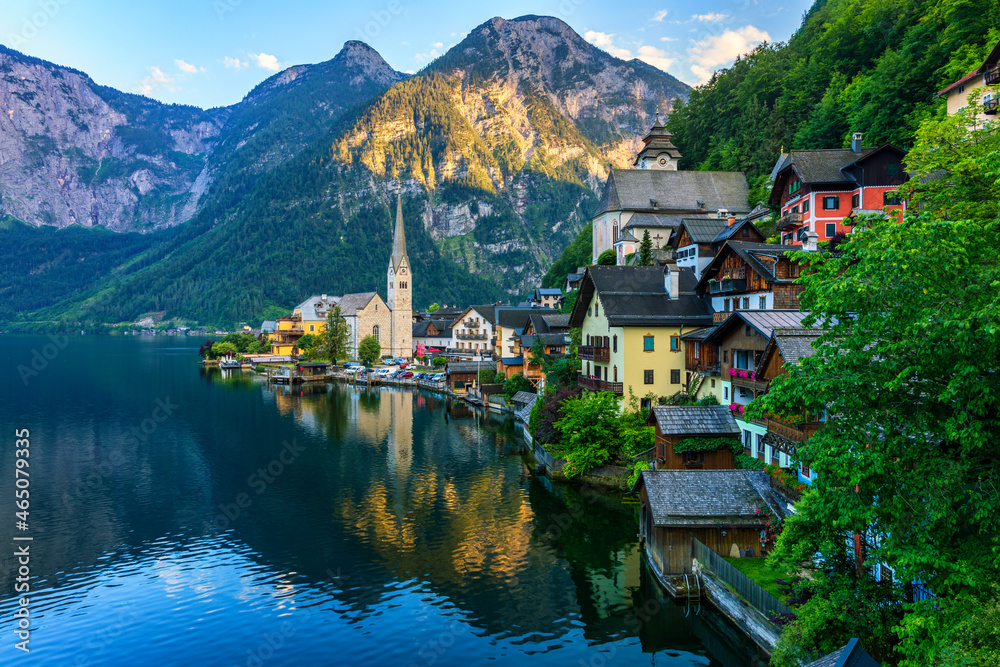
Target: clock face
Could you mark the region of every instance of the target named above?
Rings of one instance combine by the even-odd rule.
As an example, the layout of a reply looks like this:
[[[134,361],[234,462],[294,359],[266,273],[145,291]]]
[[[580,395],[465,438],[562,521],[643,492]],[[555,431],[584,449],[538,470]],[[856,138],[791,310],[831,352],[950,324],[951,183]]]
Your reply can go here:
[[[659,163],[662,167],[662,165],[666,165],[668,160],[667,157],[660,157],[659,159]]]
[[[405,275],[406,273],[406,269],[404,268],[403,267],[400,271],[401,274]]]
[[[393,274],[394,273],[392,268],[390,268],[388,272],[388,275],[392,276]]]

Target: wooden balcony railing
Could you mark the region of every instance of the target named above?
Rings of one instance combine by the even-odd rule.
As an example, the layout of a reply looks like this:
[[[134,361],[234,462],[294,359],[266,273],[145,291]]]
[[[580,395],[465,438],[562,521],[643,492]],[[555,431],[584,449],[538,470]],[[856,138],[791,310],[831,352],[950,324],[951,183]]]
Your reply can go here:
[[[994,85],[1000,82],[1000,66],[991,69],[984,73],[984,80],[986,85]]]
[[[720,372],[720,364],[717,360],[713,362],[695,359],[686,361],[686,370],[688,371],[702,373],[710,375],[718,375]]]
[[[588,346],[578,346],[578,358],[582,360],[588,360],[602,362],[608,362],[610,359],[610,350],[608,347]]]
[[[457,339],[468,340],[486,340],[486,333],[457,333],[455,335]]]
[[[796,427],[786,425],[774,419],[769,419],[766,421],[768,432],[795,443],[802,443],[814,434],[822,426],[822,422],[809,422]]]
[[[477,328],[480,326],[480,322],[477,320],[471,319],[467,319],[464,321],[464,325],[469,328]]]
[[[724,279],[709,282],[710,294],[719,294],[735,292],[741,292],[746,291],[747,282],[745,279],[723,278]]]
[[[989,115],[993,115],[997,114],[998,108],[998,103],[1000,103],[1000,98],[992,98],[984,102],[984,108],[983,113]]]
[[[578,381],[579,386],[595,391],[611,392],[619,396],[623,396],[623,383],[619,382],[610,382],[599,379],[600,378],[589,377],[581,375]]]
[[[747,388],[756,391],[767,391],[769,383],[768,381],[761,379],[752,379],[748,377],[730,376],[727,374],[733,385]]]
[[[803,224],[803,215],[800,213],[789,213],[782,216],[777,220],[776,227],[779,231],[789,227]]]

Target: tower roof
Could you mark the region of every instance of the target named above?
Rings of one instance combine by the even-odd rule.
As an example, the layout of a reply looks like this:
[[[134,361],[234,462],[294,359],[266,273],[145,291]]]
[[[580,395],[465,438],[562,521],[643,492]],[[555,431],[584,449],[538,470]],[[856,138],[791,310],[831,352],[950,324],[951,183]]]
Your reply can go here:
[[[397,209],[392,254],[390,261],[393,269],[398,269],[401,264],[403,259],[407,257],[406,244],[402,212],[401,195],[397,196]]]

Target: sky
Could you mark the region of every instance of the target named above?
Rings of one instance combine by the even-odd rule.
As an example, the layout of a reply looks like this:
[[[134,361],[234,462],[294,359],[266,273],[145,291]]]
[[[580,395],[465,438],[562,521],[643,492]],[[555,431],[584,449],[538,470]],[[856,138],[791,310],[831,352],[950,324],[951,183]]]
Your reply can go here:
[[[798,27],[811,0],[702,0],[698,1],[630,0],[545,0],[488,3],[463,0],[381,0],[352,2],[233,0],[4,0],[0,18],[0,43],[15,50],[85,72],[98,83],[163,101],[207,108],[235,104],[259,82],[291,65],[321,62],[334,57],[346,41],[356,38],[373,46],[397,71],[416,72],[460,41],[470,30],[495,16],[513,18],[528,14],[560,17],[593,44],[623,59],[639,58],[694,86],[707,80],[713,71],[730,65],[735,58],[763,41],[785,41]]]

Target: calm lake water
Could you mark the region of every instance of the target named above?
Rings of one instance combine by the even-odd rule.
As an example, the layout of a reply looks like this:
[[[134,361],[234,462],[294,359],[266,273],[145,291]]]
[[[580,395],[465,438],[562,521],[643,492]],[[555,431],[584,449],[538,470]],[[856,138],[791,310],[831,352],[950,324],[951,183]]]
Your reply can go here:
[[[695,616],[661,596],[638,555],[636,511],[617,496],[579,491],[530,476],[511,422],[422,391],[384,388],[373,393],[339,385],[293,390],[271,387],[246,372],[230,377],[197,366],[197,340],[183,338],[71,337],[60,350],[46,337],[3,336],[0,461],[0,664],[7,665],[514,665],[760,665],[754,648],[708,606]],[[30,428],[30,511],[28,531],[15,529],[14,430]],[[30,543],[30,654],[15,649],[17,566],[14,548]],[[34,359],[37,375],[21,378]],[[14,535],[34,537],[32,542],[14,542]]]

